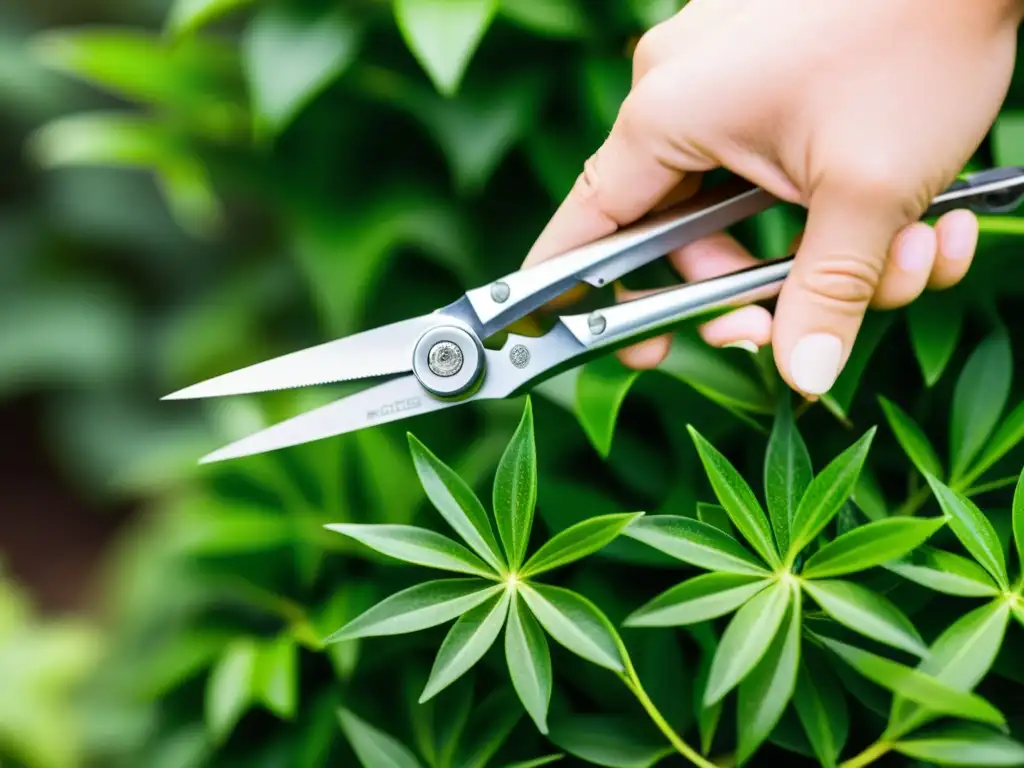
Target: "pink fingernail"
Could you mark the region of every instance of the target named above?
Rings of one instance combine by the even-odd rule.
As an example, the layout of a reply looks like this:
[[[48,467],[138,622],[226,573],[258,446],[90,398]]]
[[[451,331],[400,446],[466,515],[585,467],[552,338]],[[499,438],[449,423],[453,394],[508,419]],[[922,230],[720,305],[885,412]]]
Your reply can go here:
[[[896,256],[897,263],[905,272],[918,272],[928,269],[933,261],[937,245],[936,233],[930,226],[924,225],[919,226],[915,225],[905,230],[900,239]]]
[[[976,249],[978,237],[978,229],[977,220],[971,211],[955,211],[948,214],[942,223],[941,232],[941,252],[946,259],[957,261],[970,259]]]

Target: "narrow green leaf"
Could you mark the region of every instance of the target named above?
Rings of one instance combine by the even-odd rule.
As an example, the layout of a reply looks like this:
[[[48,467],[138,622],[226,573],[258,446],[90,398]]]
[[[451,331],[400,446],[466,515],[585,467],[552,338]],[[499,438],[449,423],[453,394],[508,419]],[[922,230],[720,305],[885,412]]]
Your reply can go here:
[[[886,518],[889,514],[886,499],[878,481],[869,467],[865,466],[862,470],[851,496],[853,502],[864,514],[868,519],[875,521]]]
[[[735,615],[725,630],[711,667],[707,689],[704,699],[705,705],[712,705],[718,702],[746,677],[766,653],[785,615],[791,596],[791,591],[786,584],[777,583],[761,592],[742,607]]]
[[[254,680],[257,662],[257,647],[250,638],[242,638],[232,642],[225,650],[211,672],[205,691],[205,716],[207,728],[214,740],[220,743],[226,739],[252,702],[254,693]]]
[[[536,503],[537,491],[537,468],[532,401],[527,397],[522,418],[499,463],[493,487],[493,507],[500,537],[506,553],[509,566],[513,572],[517,571],[522,563],[530,536]]]
[[[815,754],[822,765],[828,768],[834,768],[848,736],[849,728],[849,717],[847,704],[842,688],[831,669],[816,656],[805,653],[799,670],[794,696],[794,708]]]
[[[323,14],[309,15],[291,6],[271,4],[261,10],[246,30],[241,43],[244,66],[255,113],[261,127],[273,133],[281,132],[312,101],[355,60],[361,37],[360,30],[350,18],[340,10],[331,10]]]
[[[899,695],[916,702],[924,703],[947,715],[999,725],[1005,724],[1005,720],[999,711],[984,699],[972,693],[958,690],[919,670],[910,668],[898,663],[855,647],[831,639],[819,637],[820,642],[869,680]]]
[[[855,443],[839,455],[816,476],[808,488],[797,510],[792,529],[790,547],[787,555],[790,563],[808,545],[838,512],[851,495],[871,445],[876,429],[874,426]]]
[[[340,726],[363,768],[377,768],[386,765],[390,768],[420,768],[420,764],[410,750],[392,736],[363,721],[348,709],[340,708],[338,714]]]
[[[973,561],[958,555],[930,547],[924,546],[913,552],[909,558],[885,564],[886,569],[896,573],[909,580],[933,590],[947,594],[965,597],[985,597],[994,596],[999,593],[999,588],[984,569]]]
[[[956,383],[950,420],[951,478],[956,479],[962,476],[990,436],[998,423],[1009,396],[1013,370],[1013,357],[1009,339],[1005,329],[999,328],[982,341],[969,357]],[[985,392],[980,398],[978,392]]]
[[[1018,568],[1024,569],[1024,470],[1022,470],[1015,488],[1012,504],[1012,530],[1018,556]]]
[[[585,598],[567,589],[545,585],[534,585],[520,584],[518,589],[530,610],[547,632],[560,644],[572,652],[593,663],[621,673],[624,669],[621,643],[613,626],[600,610]]]
[[[552,689],[552,670],[549,647],[543,631],[527,607],[520,604],[520,599],[518,595],[512,600],[505,632],[505,653],[512,683],[524,707],[542,734],[548,734],[547,715]]]
[[[565,756],[559,753],[530,760],[518,762],[504,766],[504,768],[539,768],[559,761]]]
[[[624,625],[636,627],[656,627],[679,626],[697,623],[719,617],[734,611],[772,583],[768,580],[749,575],[720,572],[706,574],[692,578],[664,592],[638,609],[625,620]]]
[[[354,539],[374,550],[390,557],[417,565],[475,575],[490,579],[496,579],[496,573],[475,555],[460,544],[439,533],[414,526],[377,524],[328,524],[323,527]]]
[[[943,511],[950,518],[949,526],[966,549],[992,576],[1002,589],[1008,589],[1008,579],[1003,552],[997,533],[989,520],[973,502],[961,493],[952,489],[931,475],[925,476]]]
[[[732,522],[758,554],[773,568],[781,563],[766,516],[750,487],[728,460],[692,427],[687,426],[719,502],[728,513]]]
[[[926,384],[930,388],[938,382],[952,357],[962,333],[964,315],[962,303],[941,294],[926,292],[907,307],[908,327],[912,345]]]
[[[803,588],[831,618],[850,629],[877,641],[922,657],[928,655],[928,648],[909,619],[888,599],[856,583],[840,580],[813,581],[803,581]]]
[[[709,706],[704,705],[712,665],[718,649],[718,638],[712,630],[710,624],[695,625],[690,631],[700,647],[699,659],[696,679],[694,683],[694,695],[693,706],[696,713],[701,743],[701,752],[705,755],[709,755],[719,725],[723,708],[723,700]]]
[[[510,735],[523,717],[523,712],[516,704],[512,692],[503,687],[490,693],[480,704],[475,706],[465,732],[459,740],[457,756],[450,764],[455,768],[489,768],[496,754],[508,740]]]
[[[509,590],[505,589],[484,603],[466,612],[454,624],[440,647],[425,688],[419,700],[421,704],[434,697],[473,667],[493,645],[505,622],[509,604]]]
[[[625,367],[615,356],[603,356],[584,364],[576,381],[576,410],[577,416],[592,445],[602,457],[607,458],[610,451],[617,419],[622,403],[641,371]]]
[[[401,591],[387,598],[358,616],[325,640],[325,644],[365,637],[405,634],[433,627],[451,620],[476,607],[498,594],[505,587],[476,579],[444,579],[419,584]]]
[[[167,17],[167,28],[174,33],[180,35],[195,31],[206,24],[230,12],[251,4],[254,0],[175,0]]]
[[[506,570],[499,546],[487,513],[477,496],[461,477],[444,463],[410,432],[408,440],[416,472],[426,494],[434,506],[470,548],[498,573]]]
[[[1003,735],[978,728],[948,727],[938,731],[929,733],[926,737],[897,741],[893,746],[893,750],[906,756],[929,764],[967,766],[1024,766],[1024,745]]]
[[[735,530],[727,513],[724,508],[719,505],[702,502],[698,502],[696,506],[696,516],[699,521],[715,527],[731,537],[735,537]]]
[[[585,36],[589,30],[588,16],[578,0],[546,0],[542,3],[538,3],[533,0],[501,0],[500,12],[503,17],[537,34],[554,38],[575,38]]]
[[[297,709],[298,687],[298,650],[295,640],[287,635],[283,635],[259,648],[253,676],[253,692],[272,712],[285,719],[289,720],[293,718]]]
[[[611,514],[595,517],[582,521],[559,533],[547,542],[526,562],[519,575],[523,578],[529,578],[583,558],[599,550],[617,538],[621,532],[635,520],[643,516],[643,512]]]
[[[1024,438],[1024,401],[1015,407],[1006,417],[1002,419],[992,438],[987,443],[978,460],[974,462],[967,474],[972,478],[978,478],[1018,445]]]
[[[779,403],[767,449],[764,472],[765,480],[765,495],[779,551],[788,552],[791,526],[800,502],[813,477],[812,465],[808,451],[794,421],[790,395],[784,394],[778,398]]]
[[[801,607],[799,597],[795,595],[788,608],[788,623],[784,621],[784,629],[778,632],[761,661],[739,685],[738,693],[737,724],[738,738],[737,765],[745,763],[769,736],[778,723],[792,696],[795,688],[800,656],[801,618]]]
[[[645,515],[626,528],[623,535],[641,542],[684,562],[703,569],[759,576],[766,576],[770,574],[759,561],[737,541],[713,526],[685,517],[669,515]]]
[[[802,576],[809,579],[824,578],[861,571],[901,558],[921,545],[947,522],[946,518],[916,518],[900,517],[885,519],[863,525],[844,534],[815,552],[807,561],[802,570]]]
[[[883,397],[879,397],[880,404],[887,420],[905,454],[922,474],[929,473],[938,477],[945,476],[941,461],[927,437],[917,423],[896,404]]]
[[[498,0],[394,0],[393,6],[398,27],[408,47],[430,77],[438,91],[447,96],[453,95],[458,89],[470,60],[492,21],[498,8]]]
[[[656,733],[652,733],[642,724],[620,718],[601,715],[575,715],[560,718],[552,723],[550,740],[558,747],[590,764],[614,768],[651,768],[675,751]]]
[[[919,671],[958,691],[964,692],[972,690],[990,670],[1002,645],[1009,618],[1008,605],[1002,601],[992,601],[964,615],[943,632],[932,644],[929,656],[918,667]],[[922,725],[940,714],[956,714],[940,709],[930,698],[918,702],[922,707],[904,700],[894,699],[890,716],[889,733],[895,739]],[[897,691],[912,701],[913,697]]]

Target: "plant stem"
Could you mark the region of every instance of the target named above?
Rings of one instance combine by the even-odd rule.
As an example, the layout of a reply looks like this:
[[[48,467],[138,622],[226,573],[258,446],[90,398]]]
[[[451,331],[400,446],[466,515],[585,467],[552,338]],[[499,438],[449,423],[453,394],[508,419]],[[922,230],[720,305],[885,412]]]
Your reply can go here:
[[[968,488],[964,493],[966,496],[973,496],[992,491],[997,490],[1013,485],[1020,479],[1016,476],[1009,476]]]
[[[646,711],[652,720],[678,753],[700,768],[720,768],[716,765],[703,757],[683,740],[666,720],[648,696],[631,664],[627,662],[627,669],[622,675],[623,681]]]
[[[839,768],[862,768],[875,761],[890,751],[892,744],[884,740],[879,740],[852,758],[840,764]]]

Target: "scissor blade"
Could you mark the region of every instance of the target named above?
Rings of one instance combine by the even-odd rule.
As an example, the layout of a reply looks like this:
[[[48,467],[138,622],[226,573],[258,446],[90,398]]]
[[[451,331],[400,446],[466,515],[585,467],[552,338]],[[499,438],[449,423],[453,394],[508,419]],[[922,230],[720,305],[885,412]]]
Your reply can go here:
[[[395,323],[291,353],[216,377],[165,396],[163,400],[205,398],[254,393],[332,383],[376,376],[390,375],[411,371],[414,346],[423,333],[437,324],[437,319],[427,315]]]
[[[410,374],[367,389],[277,424],[226,446],[204,457],[199,463],[208,463],[276,450],[322,439],[457,405],[464,401],[444,401],[430,395],[419,383],[414,375]]]

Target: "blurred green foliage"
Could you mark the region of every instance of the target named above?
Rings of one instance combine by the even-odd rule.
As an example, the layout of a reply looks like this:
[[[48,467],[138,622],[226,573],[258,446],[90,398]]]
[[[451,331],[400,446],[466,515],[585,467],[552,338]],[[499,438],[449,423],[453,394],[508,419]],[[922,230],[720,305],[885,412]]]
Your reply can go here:
[[[470,765],[496,743],[495,766],[557,753],[603,765],[651,765],[672,751],[629,692],[600,669],[553,645],[553,727],[548,741],[510,695],[501,653],[492,650],[468,675],[424,705],[417,704],[444,632],[322,645],[323,639],[382,599],[414,584],[418,573],[322,528],[329,523],[438,524],[420,486],[403,431],[410,429],[484,498],[523,404],[490,402],[222,466],[196,466],[196,458],[228,441],[352,389],[345,386],[212,403],[161,403],[158,397],[195,381],[303,346],[434,309],[488,278],[513,270],[609,128],[629,85],[631,45],[644,30],[680,9],[678,0],[179,0],[96,4],[94,19],[47,2],[0,15],[0,94],[7,159],[18,169],[0,203],[0,393],[10,399],[30,392],[44,400],[49,447],[82,494],[141,502],[142,512],[109,560],[100,659],[83,690],[71,691],[95,644],[11,619],[35,657],[0,694],[0,750],[28,766],[171,766]],[[965,284],[899,312],[870,315],[845,374],[827,399],[796,414],[812,465],[819,470],[873,425],[881,425],[849,504],[831,525],[830,537],[870,520],[937,507],[925,473],[980,501],[1005,552],[1010,552],[1012,486],[1024,461],[1019,360],[1024,327],[1015,308],[1024,292],[1020,217],[984,219],[981,252]],[[534,544],[597,515],[638,511],[678,514],[728,529],[685,426],[693,425],[758,489],[781,390],[769,354],[707,349],[688,328],[658,371],[637,375],[606,359],[548,382],[534,397],[539,484]],[[735,701],[701,705],[723,624],[708,622],[685,628],[624,628],[621,634],[650,697],[672,727],[715,756],[737,749]],[[797,681],[797,696],[754,760],[812,760],[830,745],[847,757],[874,741],[888,718],[887,692],[839,663],[809,653]],[[599,605],[616,627],[649,598],[682,581],[689,566],[624,537],[551,577]],[[927,645],[972,608],[878,568],[865,579],[909,616]],[[978,691],[1005,713],[1011,734],[1021,738],[1020,667],[1010,652],[1022,630],[1013,623]],[[1017,76],[1005,109],[972,165],[1024,164],[1024,87]],[[801,211],[778,207],[735,229],[759,256],[779,256],[801,226]],[[932,762],[937,748],[975,743],[949,736],[910,744],[904,754]],[[642,288],[668,279],[654,267],[629,283]],[[8,651],[0,611],[0,668],[22,651]],[[829,717],[807,732],[807,707]],[[940,545],[957,550],[957,540],[944,530]]]

